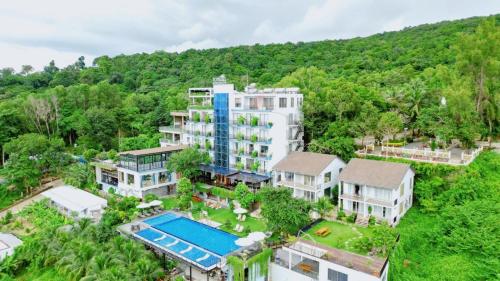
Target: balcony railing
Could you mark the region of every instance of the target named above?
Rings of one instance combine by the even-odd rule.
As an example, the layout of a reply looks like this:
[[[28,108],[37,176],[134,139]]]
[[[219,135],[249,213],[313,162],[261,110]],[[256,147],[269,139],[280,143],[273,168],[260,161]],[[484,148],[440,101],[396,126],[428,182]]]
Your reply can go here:
[[[234,127],[251,127],[267,129],[272,128],[273,124],[272,122],[268,122],[262,121],[257,122],[256,124],[246,120],[243,122],[241,122],[237,120],[233,120],[229,123]]]
[[[319,190],[322,188],[322,184],[312,185],[305,184],[292,181],[282,180],[277,182],[277,185],[291,187],[308,190],[315,191]]]
[[[344,193],[339,196],[342,200],[343,199],[358,201],[365,201],[373,204],[380,205],[388,207],[393,207],[392,201],[390,200],[381,199],[377,198],[370,197],[362,194],[359,195]]]
[[[183,131],[183,130],[181,126],[173,125],[169,125],[171,126],[161,126],[159,127],[159,131],[163,133],[182,133]]]
[[[180,144],[180,140],[175,140],[162,138],[161,140],[160,138],[160,142],[161,144],[174,145],[178,145]]]
[[[256,154],[252,151],[245,150],[241,151],[232,149],[234,150],[231,150],[231,153],[236,156],[242,156],[254,158],[259,158],[265,160],[270,160],[272,157],[272,153],[258,153]]]
[[[265,137],[252,135],[244,135],[234,134],[230,134],[229,138],[232,140],[243,141],[249,141],[255,143],[264,143],[268,144],[272,142],[272,138]]]

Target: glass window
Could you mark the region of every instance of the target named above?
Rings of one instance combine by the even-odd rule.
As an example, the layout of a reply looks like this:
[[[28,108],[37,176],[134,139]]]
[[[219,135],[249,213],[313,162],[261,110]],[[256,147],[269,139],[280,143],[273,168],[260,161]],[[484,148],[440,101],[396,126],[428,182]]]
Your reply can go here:
[[[266,97],[268,98],[264,98],[263,102],[264,106],[264,109],[267,110],[273,110],[274,108],[274,99],[271,97]]]
[[[279,101],[279,107],[282,108],[286,108],[287,106],[287,98],[280,98]]]
[[[295,98],[291,98],[290,101],[290,105],[293,109],[294,106]]]
[[[400,186],[400,197],[403,197],[404,195],[404,184],[403,182]]]
[[[119,182],[123,183],[124,181],[124,173],[123,172],[119,172]]]
[[[314,176],[310,176],[304,175],[304,185],[313,185],[314,183]]]
[[[294,178],[294,174],[289,172],[285,172],[285,177],[286,181],[293,182]]]
[[[332,269],[328,269],[328,281],[347,281],[348,279],[348,278],[347,274],[342,273],[334,270]]]
[[[249,108],[252,109],[257,109],[257,99],[253,97],[251,98],[249,98]]]
[[[235,98],[235,107],[239,108],[240,106],[241,108],[241,98]]]
[[[149,174],[147,175],[143,175],[141,179],[141,186],[143,187],[147,187],[151,186],[155,184],[153,175]]]
[[[127,174],[127,184],[129,185],[133,185],[135,181],[134,180],[134,175],[132,174]]]
[[[159,175],[159,183],[166,183],[168,181],[167,172],[160,172]]]
[[[331,172],[327,172],[326,174],[325,172],[324,181],[326,183],[327,183],[331,181]]]

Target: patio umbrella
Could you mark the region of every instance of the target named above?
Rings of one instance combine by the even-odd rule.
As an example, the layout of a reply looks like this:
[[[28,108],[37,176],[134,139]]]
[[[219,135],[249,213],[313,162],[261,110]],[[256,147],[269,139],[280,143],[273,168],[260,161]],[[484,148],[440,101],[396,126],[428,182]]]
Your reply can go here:
[[[247,237],[247,238],[257,242],[257,241],[261,241],[265,239],[266,237],[266,235],[262,232],[254,232],[250,233]]]
[[[246,247],[251,245],[255,242],[254,241],[248,238],[240,238],[235,241],[235,244],[242,247]]]
[[[233,212],[236,214],[243,214],[248,212],[249,211],[243,208],[236,208]]]
[[[150,204],[148,203],[141,203],[135,208],[141,209],[145,209],[150,207]]]
[[[161,206],[162,204],[162,202],[158,200],[154,200],[150,202],[149,205],[153,207],[156,206]]]

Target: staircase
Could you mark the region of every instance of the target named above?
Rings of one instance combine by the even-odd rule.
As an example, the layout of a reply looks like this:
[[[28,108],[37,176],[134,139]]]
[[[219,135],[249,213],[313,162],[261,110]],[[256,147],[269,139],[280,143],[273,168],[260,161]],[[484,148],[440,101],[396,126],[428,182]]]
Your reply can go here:
[[[368,223],[369,217],[364,217],[360,215],[358,215],[356,219],[355,223],[362,226],[368,226]]]

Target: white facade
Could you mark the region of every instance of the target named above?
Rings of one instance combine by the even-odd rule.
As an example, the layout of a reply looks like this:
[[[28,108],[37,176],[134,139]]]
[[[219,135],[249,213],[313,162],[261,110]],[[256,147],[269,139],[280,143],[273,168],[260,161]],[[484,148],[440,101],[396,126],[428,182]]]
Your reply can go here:
[[[228,136],[227,150],[228,158],[227,168],[270,176],[271,168],[291,151],[301,151],[303,147],[302,105],[303,101],[303,96],[297,88],[281,88],[257,90],[253,85],[246,87],[244,92],[236,91],[233,84],[226,83],[224,77],[215,78],[213,88],[193,88],[189,89],[190,106],[188,107],[187,120],[182,130],[181,143],[207,151],[217,167],[217,156],[215,155],[216,137],[214,117],[214,104],[215,96],[219,94],[227,94],[227,104],[226,108],[228,121],[226,132]],[[166,126],[159,129],[165,133]]]
[[[273,170],[273,186],[283,186],[293,189],[293,197],[305,199],[314,202],[326,195],[331,196],[337,196],[330,191],[339,183],[338,179],[340,172],[346,165],[340,158],[334,158],[331,162],[316,175],[307,175],[297,172],[282,170]]]
[[[337,263],[325,258],[329,251],[319,247],[303,243],[299,241],[288,247],[283,247],[275,251],[275,258],[270,267],[270,281],[386,281],[390,264],[381,259],[361,256],[353,254],[344,253],[340,254],[347,259],[341,260]],[[357,267],[357,261],[361,260],[366,266]],[[341,264],[353,264],[349,267]]]
[[[370,216],[369,207],[371,210],[371,215],[375,217],[379,220],[387,221],[388,225],[397,225],[402,218],[412,205],[413,198],[414,174],[413,170],[408,169],[397,189],[391,188],[373,186],[365,184],[357,184],[354,182],[341,182],[341,187],[339,190],[339,204],[346,213],[357,213],[359,216],[366,217]],[[365,171],[369,173],[371,171]]]
[[[100,220],[105,208],[107,207],[107,200],[85,191],[68,185],[53,188],[41,193],[46,198],[48,198],[52,206],[56,208],[62,214],[69,217],[78,218],[88,218],[96,221]]]
[[[124,196],[132,196],[143,199],[148,193],[153,193],[159,196],[165,196],[175,192],[177,177],[176,173],[170,172],[164,168],[139,172],[121,167],[117,167],[118,175],[118,185],[115,191],[118,194]]]

